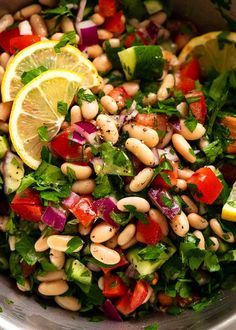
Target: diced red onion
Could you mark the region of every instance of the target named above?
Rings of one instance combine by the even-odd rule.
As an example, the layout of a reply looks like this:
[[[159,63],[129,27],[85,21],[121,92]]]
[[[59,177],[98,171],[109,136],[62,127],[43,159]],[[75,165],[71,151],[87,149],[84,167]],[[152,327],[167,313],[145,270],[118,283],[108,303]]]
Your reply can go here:
[[[80,145],[82,145],[86,143],[86,139],[79,134],[78,132],[74,131],[72,134],[72,135],[70,139],[70,140],[79,144]]]
[[[59,209],[49,206],[47,206],[41,218],[44,223],[58,231],[63,231],[66,221],[66,217],[63,211]]]
[[[181,129],[180,121],[179,117],[175,116],[171,116],[168,121],[171,125],[175,131],[179,132]]]
[[[123,321],[115,306],[113,304],[110,299],[106,299],[106,300],[102,307],[104,314],[109,318],[113,320],[121,322]]]
[[[99,42],[96,24],[89,20],[85,20],[87,21],[77,22],[76,23],[76,29],[81,39],[81,44],[86,46],[90,46],[96,44],[100,43]]]
[[[80,2],[78,12],[76,18],[76,23],[80,23],[83,19],[84,11],[86,6],[87,0],[80,0]]]
[[[97,130],[96,126],[89,122],[83,121],[82,121],[74,124],[74,130],[80,134],[83,137],[91,144],[94,145],[98,144],[98,140]]]
[[[153,189],[153,188],[149,190],[148,195],[153,203],[153,204],[157,206],[165,216],[171,220],[175,218],[175,216],[181,212],[181,210],[179,206],[175,200],[169,193],[167,190],[161,188],[157,188]],[[165,201],[167,201],[167,200],[171,202],[171,207],[167,206]]]
[[[87,267],[89,269],[94,272],[100,272],[101,270],[99,267],[91,262],[88,262]]]
[[[138,273],[139,274],[137,270],[136,269],[133,264],[130,264],[126,270],[125,273],[126,276],[133,279],[137,278]]]
[[[153,148],[151,149],[155,158],[155,164],[153,165],[157,166],[159,164],[160,158],[159,160],[159,155],[156,148]]]
[[[100,217],[106,222],[115,227],[119,227],[119,225],[110,217],[111,212],[119,213],[120,212],[117,207],[116,205],[117,203],[115,199],[111,197],[106,197],[108,198],[103,198],[96,200],[93,202],[93,206],[98,216]]]
[[[158,38],[159,27],[152,21],[150,21],[148,25],[147,25],[145,29],[150,41],[149,40],[149,44],[154,44],[152,45],[156,44],[156,42]]]
[[[62,204],[65,208],[69,209],[73,207],[76,203],[78,203],[80,198],[76,193],[72,192],[71,192],[70,196],[63,200]]]
[[[166,158],[171,161],[178,161],[179,159],[179,158],[172,147],[170,146],[169,146],[162,149],[157,149],[158,154],[160,159],[162,155],[165,155]]]

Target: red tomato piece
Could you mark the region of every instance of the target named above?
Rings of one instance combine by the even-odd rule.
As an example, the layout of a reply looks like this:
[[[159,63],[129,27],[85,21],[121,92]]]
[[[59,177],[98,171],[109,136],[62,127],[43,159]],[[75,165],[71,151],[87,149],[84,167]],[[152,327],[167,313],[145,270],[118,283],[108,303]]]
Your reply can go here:
[[[20,36],[11,38],[10,41],[10,52],[11,54],[15,54],[16,52],[21,50],[41,40],[41,37],[37,35],[22,35]]]
[[[116,13],[117,9],[117,5],[116,0],[99,0],[98,2],[99,12],[102,16],[106,17],[110,17],[114,15]]]
[[[195,80],[199,80],[201,75],[200,66],[199,62],[197,58],[193,57],[189,62],[185,63],[181,69],[180,73],[181,77],[186,77]]]
[[[121,267],[124,266],[128,265],[129,263],[125,256],[120,249],[116,249],[116,251],[120,253],[121,258],[119,262],[120,263],[118,263],[115,265],[108,268],[102,268],[102,269],[104,273],[105,274],[106,274],[113,270]]]
[[[180,77],[180,79],[177,84],[176,87],[176,89],[180,91],[184,94],[188,93],[194,90],[195,86],[195,81],[193,79],[186,77],[182,76],[184,77]]]
[[[134,291],[131,299],[130,306],[132,312],[137,309],[140,305],[142,305],[147,297],[148,293],[148,284],[143,280],[138,280],[134,289]]]
[[[132,292],[128,291],[124,296],[119,299],[115,306],[116,306],[117,310],[124,315],[127,315],[131,313],[132,311],[130,307],[130,305],[132,297]]]
[[[0,46],[5,52],[10,53],[10,40],[15,37],[17,37],[21,34],[19,34],[19,29],[17,28],[12,28],[14,29],[7,30],[0,33]]]
[[[129,99],[130,97],[127,93],[123,87],[115,87],[108,95],[112,97],[116,102],[118,106],[119,110],[120,109],[124,108],[126,99]]]
[[[83,149],[83,147],[77,143],[73,141],[71,141],[70,136],[72,134],[71,129],[68,129],[58,134],[50,143],[52,151],[57,155],[67,160],[79,161],[83,161],[91,159],[91,152],[86,151],[89,149]]]
[[[160,131],[164,133],[168,130],[167,129],[168,120],[166,115],[158,114],[153,114],[149,113],[151,114],[138,114],[135,118],[135,120],[136,124],[140,125],[147,126]]]
[[[203,202],[211,205],[217,198],[220,194],[224,186],[215,174],[210,168],[205,167],[197,170],[187,181],[188,184],[192,192],[194,199],[197,201]]]
[[[152,184],[153,187],[161,187],[165,189],[167,189],[176,185],[178,177],[178,165],[177,163],[173,161],[169,161],[171,164],[173,168],[173,170],[164,170],[160,172],[162,173],[166,173],[170,182],[170,184],[167,183],[161,175],[162,174],[158,174],[153,181]]]
[[[124,42],[124,46],[127,48],[131,47],[131,45],[132,47],[134,42],[136,45],[138,41],[141,44],[147,45],[148,43],[148,42],[141,31],[137,31],[135,32],[130,34],[125,38]]]
[[[123,295],[128,291],[128,287],[126,286],[122,280],[118,275],[117,275],[108,274],[104,275],[104,287],[102,292],[105,297],[108,298],[114,298],[119,297]]]
[[[206,117],[207,110],[205,98],[202,91],[192,91],[192,92],[186,95],[186,99],[190,98],[195,97],[199,98],[199,100],[195,102],[190,103],[189,106],[190,109],[197,120],[202,124],[204,124]]]
[[[138,220],[136,232],[136,237],[137,241],[150,245],[155,245],[163,238],[163,234],[160,226],[158,222],[154,219],[150,217],[147,217],[147,223],[141,222],[143,221]]]
[[[86,227],[90,225],[97,216],[97,215],[93,208],[93,199],[91,196],[87,195],[85,196],[79,196],[79,201],[70,208],[70,210],[76,217],[82,225]]]
[[[23,191],[19,193],[16,194],[13,199],[11,203],[12,204],[20,204],[37,205],[41,205],[41,200],[39,195],[37,191],[30,188],[28,188]]]
[[[124,18],[123,13],[124,12],[120,11],[116,13],[113,16],[106,18],[104,25],[104,28],[109,31],[113,33],[120,34],[122,34],[125,30],[125,22]]]

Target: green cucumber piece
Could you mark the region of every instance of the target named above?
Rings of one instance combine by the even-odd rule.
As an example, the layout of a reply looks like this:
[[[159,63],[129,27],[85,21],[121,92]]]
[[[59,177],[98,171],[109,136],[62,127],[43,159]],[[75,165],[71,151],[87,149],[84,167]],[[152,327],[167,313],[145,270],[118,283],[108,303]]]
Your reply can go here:
[[[159,0],[145,0],[144,3],[144,4],[149,15],[155,14],[156,13],[162,10],[163,10],[163,5],[161,1]]]

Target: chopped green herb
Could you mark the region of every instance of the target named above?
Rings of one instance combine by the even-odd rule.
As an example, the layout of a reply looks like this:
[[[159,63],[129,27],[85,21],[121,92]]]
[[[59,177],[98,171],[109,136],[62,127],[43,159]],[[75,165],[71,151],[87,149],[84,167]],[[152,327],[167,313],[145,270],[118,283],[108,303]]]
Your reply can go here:
[[[43,66],[39,66],[38,68],[23,72],[23,74],[21,76],[21,82],[25,85],[29,83],[29,82],[38,76],[42,73],[48,70],[47,68]]]
[[[66,116],[68,112],[68,104],[62,101],[58,101],[57,106],[57,110],[61,115]]]
[[[144,327],[144,330],[158,330],[159,328],[159,327],[158,323],[153,323],[155,324],[149,325]]]
[[[81,246],[83,245],[83,242],[81,238],[77,236],[73,237],[67,244],[67,248],[68,247],[66,251],[64,251],[68,254],[71,254],[72,253]]]
[[[54,49],[56,53],[60,53],[62,47],[65,47],[67,45],[75,45],[76,43],[76,33],[73,31],[69,31],[71,32],[64,33],[60,40],[59,41],[54,47]]]
[[[69,166],[67,166],[66,171],[67,171],[67,175],[70,183],[71,182],[72,182],[77,180],[75,171]]]
[[[48,142],[49,140],[48,127],[46,126],[42,126],[37,129],[37,130],[40,140],[43,141]]]
[[[194,116],[190,116],[186,118],[184,122],[189,131],[192,132],[194,131],[196,127],[198,122],[196,118]]]
[[[148,246],[139,251],[138,254],[143,260],[155,260],[159,258],[160,258],[161,254],[167,250],[167,248],[164,244],[160,243],[155,246]]]
[[[96,100],[96,96],[95,95],[88,92],[86,92],[86,90],[82,88],[78,90],[77,96],[78,100],[78,104],[81,105],[81,102],[84,101],[91,103],[92,102]]]

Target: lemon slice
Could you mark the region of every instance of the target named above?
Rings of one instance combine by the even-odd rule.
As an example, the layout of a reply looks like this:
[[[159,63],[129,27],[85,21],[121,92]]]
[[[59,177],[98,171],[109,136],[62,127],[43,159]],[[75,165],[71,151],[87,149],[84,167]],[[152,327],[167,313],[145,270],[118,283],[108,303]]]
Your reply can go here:
[[[43,145],[47,145],[47,142],[42,142],[38,133],[38,129],[42,127],[46,127],[48,136],[48,140],[51,140],[58,132],[65,117],[57,111],[57,102],[62,101],[70,105],[76,92],[81,85],[83,77],[75,73],[65,70],[48,70],[30,82],[24,87],[20,91],[15,98],[12,109],[9,122],[9,130],[12,143],[16,151],[26,165],[34,169],[38,167],[41,161],[41,150]]]
[[[199,59],[202,72],[203,75],[205,75],[212,70],[216,70],[219,74],[229,69],[236,69],[236,33],[232,32],[222,34],[222,31],[218,31],[216,32],[211,32],[194,38],[188,42],[181,52],[179,56],[179,60],[181,64],[188,60],[191,56],[195,56]],[[223,43],[220,43],[219,40],[222,40]]]
[[[100,84],[100,79],[96,69],[92,63],[75,47],[68,45],[62,48],[59,53],[55,52],[54,48],[57,43],[56,41],[43,41],[34,44],[20,51],[9,63],[3,78],[1,89],[2,97],[3,102],[12,101],[17,93],[23,86],[21,79],[23,73],[42,66],[46,67],[48,69],[66,69],[81,74],[83,77],[83,87],[92,87]]]
[[[221,215],[222,219],[230,221],[236,221],[236,181],[233,186],[230,194],[227,201],[224,205],[222,210],[222,214]]]

